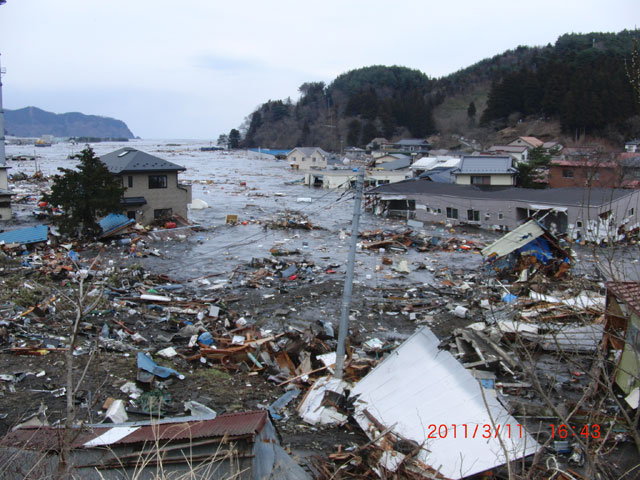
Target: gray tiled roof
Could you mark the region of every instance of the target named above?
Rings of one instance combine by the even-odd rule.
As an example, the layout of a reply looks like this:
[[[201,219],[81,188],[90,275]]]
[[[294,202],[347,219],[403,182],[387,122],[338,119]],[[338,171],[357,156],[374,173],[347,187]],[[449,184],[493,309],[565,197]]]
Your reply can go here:
[[[428,141],[421,139],[403,139],[396,142],[396,145],[411,146],[428,146],[430,145]]]
[[[110,172],[117,174],[128,172],[149,172],[172,171],[184,171],[186,168],[142,151],[137,150],[129,147],[125,147],[100,157],[100,160],[106,165]]]
[[[636,192],[630,189],[582,188],[525,189],[514,187],[481,187],[469,185],[447,184],[414,179],[384,185],[368,190],[366,194],[436,195],[485,200],[523,201],[536,203],[567,206],[572,205],[580,206],[586,204],[594,206],[606,205],[615,200],[632,195]]]
[[[399,158],[395,160],[388,162],[384,162],[376,165],[375,169],[388,170],[396,170],[408,168],[411,164],[411,158],[406,156],[403,158]]]
[[[322,155],[328,158],[329,154],[329,153],[318,147],[298,147],[294,148],[296,149],[302,153],[305,157],[311,156],[312,155],[317,151]]]
[[[510,156],[464,156],[461,160],[459,167],[456,173],[463,174],[509,174],[518,172],[512,167],[513,161]]]

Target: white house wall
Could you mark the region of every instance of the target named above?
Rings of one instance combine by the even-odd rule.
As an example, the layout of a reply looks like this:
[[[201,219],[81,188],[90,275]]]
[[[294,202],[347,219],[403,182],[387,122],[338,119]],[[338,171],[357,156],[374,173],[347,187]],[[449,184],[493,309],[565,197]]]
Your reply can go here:
[[[492,174],[490,181],[490,186],[510,186],[514,185],[514,176],[511,174],[504,175],[502,174]],[[471,179],[472,175],[464,174],[458,174],[456,177],[456,183],[463,185],[471,185]],[[485,176],[482,174],[473,174],[473,176]]]

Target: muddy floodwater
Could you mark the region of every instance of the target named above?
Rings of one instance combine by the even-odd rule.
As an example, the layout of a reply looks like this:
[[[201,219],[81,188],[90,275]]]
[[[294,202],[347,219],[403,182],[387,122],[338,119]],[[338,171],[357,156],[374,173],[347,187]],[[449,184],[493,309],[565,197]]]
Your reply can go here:
[[[315,188],[293,183],[302,179],[303,173],[291,170],[285,161],[252,152],[216,152],[200,151],[207,142],[137,140],[125,143],[98,143],[90,145],[99,156],[124,147],[132,147],[184,166],[187,170],[180,174],[180,180],[193,183],[192,197],[206,202],[210,208],[190,211],[189,220],[203,227],[203,231],[181,238],[158,242],[153,246],[162,252],[161,257],[150,257],[144,260],[152,268],[163,271],[176,280],[184,282],[204,275],[229,273],[240,264],[247,264],[254,258],[269,257],[271,248],[300,251],[300,255],[318,265],[345,265],[347,257],[353,209],[353,192]],[[80,152],[82,146],[60,143],[47,148],[7,145],[7,156],[27,155],[36,157],[36,161],[10,161],[11,173],[23,172],[31,175],[38,167],[46,175],[56,174],[58,167],[71,168],[78,162],[67,157]],[[454,269],[473,270],[481,264],[480,256],[462,252],[422,254],[410,250],[406,253],[382,252],[388,256],[400,254],[407,259],[412,272],[403,277],[403,283],[428,283],[433,281],[432,270],[444,265]],[[355,281],[372,287],[390,282],[389,271],[381,269],[381,252],[360,252],[357,258]],[[291,229],[267,229],[264,223],[285,211],[298,212],[308,217],[314,227],[312,231]],[[404,228],[403,222],[376,217],[364,211],[360,219],[360,231]],[[451,236],[442,224],[424,228],[429,235]],[[224,224],[227,215],[237,215],[240,223],[234,226]],[[490,232],[470,234],[483,239],[498,238]],[[18,216],[26,220],[30,214],[30,208],[21,210],[18,206]],[[410,266],[425,262],[429,268],[417,270]]]

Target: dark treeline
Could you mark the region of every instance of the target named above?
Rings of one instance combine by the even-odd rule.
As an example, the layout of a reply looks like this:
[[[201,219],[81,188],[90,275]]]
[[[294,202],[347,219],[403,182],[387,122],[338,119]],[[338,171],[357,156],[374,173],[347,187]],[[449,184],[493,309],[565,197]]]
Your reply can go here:
[[[564,131],[572,135],[605,134],[614,130],[620,135],[628,134],[634,119],[638,119],[632,91],[626,73],[625,64],[631,56],[633,38],[638,32],[624,31],[617,34],[611,33],[570,34],[561,36],[555,44],[542,47],[518,47],[439,79],[432,79],[420,71],[398,66],[371,66],[350,71],[339,76],[328,86],[323,82],[306,82],[299,88],[300,100],[268,100],[247,117],[240,131],[244,134],[240,145],[247,147],[291,148],[295,146],[317,146],[334,151],[346,146],[364,146],[376,137],[394,138],[405,137],[423,138],[437,131],[432,110],[446,99],[482,85],[490,89],[486,110],[477,112],[483,126],[489,129],[503,128],[510,119],[532,116],[560,121]]]
[[[624,31],[617,34],[592,33],[585,35],[562,35],[553,47],[538,49],[528,62],[493,83],[490,91],[486,110],[482,113],[481,124],[501,127],[510,115],[551,117],[560,120],[563,131],[573,135],[591,134],[596,135],[606,134],[607,129],[624,130],[626,122],[637,113],[630,84],[627,77],[625,64],[631,55],[634,32]]]

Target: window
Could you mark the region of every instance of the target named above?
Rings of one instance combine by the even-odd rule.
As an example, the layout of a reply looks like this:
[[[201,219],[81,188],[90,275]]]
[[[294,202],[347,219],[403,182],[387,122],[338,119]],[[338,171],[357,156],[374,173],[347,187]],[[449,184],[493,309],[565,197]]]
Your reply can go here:
[[[128,176],[128,188],[132,188],[133,186],[133,176]]]
[[[635,211],[635,209],[634,208],[630,208],[627,213],[628,216],[630,216],[634,215]]]
[[[149,189],[167,188],[167,176],[165,175],[149,175]]]
[[[562,171],[562,176],[565,178],[573,178],[574,176],[574,174],[573,169],[565,168]]]
[[[498,219],[501,220],[505,217],[504,216],[503,213],[498,213]]]
[[[487,175],[472,175],[471,178],[471,184],[476,185],[490,185],[491,183],[491,177]]]
[[[163,209],[154,209],[154,219],[158,220],[168,218],[172,216],[172,209],[170,208],[167,208]]]
[[[458,219],[458,209],[449,207],[448,208],[447,206],[446,213],[447,218]]]
[[[437,211],[438,214],[442,214],[442,212],[441,208],[438,208]]]
[[[136,219],[136,211],[134,210],[132,211],[127,211],[127,217],[130,219]]]
[[[583,226],[583,225],[582,221],[577,221],[576,223],[576,227],[578,228],[582,228]]]
[[[476,210],[469,209],[468,211],[467,209],[467,219],[470,221],[479,222],[479,214],[480,212]]]

